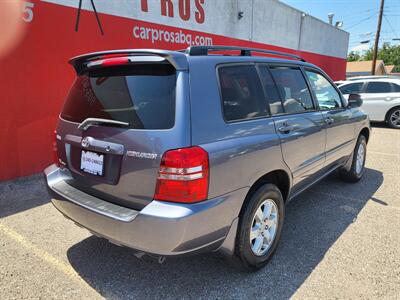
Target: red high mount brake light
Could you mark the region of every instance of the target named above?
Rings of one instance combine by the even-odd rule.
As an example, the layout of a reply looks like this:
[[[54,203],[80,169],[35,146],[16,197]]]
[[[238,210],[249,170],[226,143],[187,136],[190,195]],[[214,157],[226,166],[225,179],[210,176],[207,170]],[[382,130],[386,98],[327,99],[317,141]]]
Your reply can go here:
[[[126,57],[118,57],[114,58],[108,58],[101,61],[101,65],[104,66],[122,65],[127,64],[129,63],[129,59]]]
[[[165,152],[162,158],[158,173],[156,189],[154,199],[166,201],[186,203],[193,203],[206,200],[208,195],[209,175],[209,164],[208,153],[200,147],[196,146],[194,147],[177,149]]]
[[[89,68],[93,67],[97,67],[101,66],[104,67],[120,65],[125,65],[130,63],[130,61],[128,57],[111,57],[107,58],[102,58],[97,60],[91,61],[87,64],[88,69]]]

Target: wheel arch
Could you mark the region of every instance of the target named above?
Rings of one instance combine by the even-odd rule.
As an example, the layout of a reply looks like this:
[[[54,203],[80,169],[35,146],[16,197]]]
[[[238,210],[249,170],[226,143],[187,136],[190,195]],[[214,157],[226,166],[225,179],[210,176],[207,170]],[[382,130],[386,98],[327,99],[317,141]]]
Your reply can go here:
[[[271,171],[265,174],[256,180],[251,186],[248,192],[242,205],[241,212],[246,204],[254,193],[258,190],[258,188],[265,184],[270,183],[276,185],[281,192],[284,202],[286,202],[289,196],[291,184],[291,179],[289,175],[286,170],[280,169],[276,169],[278,170]]]
[[[368,143],[370,135],[370,129],[366,127],[365,127],[363,128],[362,128],[359,134],[359,135],[363,135],[366,139],[367,144]]]

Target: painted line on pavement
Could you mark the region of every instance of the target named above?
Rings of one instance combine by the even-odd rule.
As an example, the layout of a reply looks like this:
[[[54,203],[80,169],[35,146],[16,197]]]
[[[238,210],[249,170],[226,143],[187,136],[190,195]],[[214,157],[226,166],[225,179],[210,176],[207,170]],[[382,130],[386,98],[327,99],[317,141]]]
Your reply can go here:
[[[47,252],[41,249],[32,243],[23,236],[14,230],[5,225],[0,223],[0,233],[2,233],[11,239],[30,252],[33,253],[43,261],[49,265],[50,265],[73,280],[77,281],[83,284],[88,288],[88,285],[78,274],[70,265],[57,258],[53,256]]]

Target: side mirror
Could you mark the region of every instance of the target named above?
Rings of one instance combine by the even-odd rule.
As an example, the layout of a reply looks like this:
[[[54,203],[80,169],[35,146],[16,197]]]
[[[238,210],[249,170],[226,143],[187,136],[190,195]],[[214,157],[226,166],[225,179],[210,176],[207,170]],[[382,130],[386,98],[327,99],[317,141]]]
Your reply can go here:
[[[348,97],[348,106],[352,108],[360,107],[361,106],[363,102],[360,95],[358,94],[350,94]]]

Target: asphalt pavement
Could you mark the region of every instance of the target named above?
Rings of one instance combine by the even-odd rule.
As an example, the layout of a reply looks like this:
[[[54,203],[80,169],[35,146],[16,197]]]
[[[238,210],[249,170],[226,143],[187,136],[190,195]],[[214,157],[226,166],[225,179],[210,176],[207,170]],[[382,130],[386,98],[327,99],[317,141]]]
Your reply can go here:
[[[370,298],[400,299],[400,131],[379,126],[373,128],[368,148],[365,176],[358,184],[344,184],[333,174],[305,192],[288,204],[283,235],[278,251],[267,267],[256,273],[242,272],[228,264],[215,254],[181,258],[169,258],[161,265],[154,259],[146,257],[141,260],[136,258],[132,250],[114,245],[92,235],[63,217],[51,204],[41,174],[0,183],[0,299],[28,299],[36,298],[95,299],[99,298],[120,299],[188,298],[201,299],[266,298],[270,299],[347,298]]]

